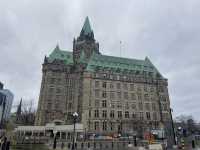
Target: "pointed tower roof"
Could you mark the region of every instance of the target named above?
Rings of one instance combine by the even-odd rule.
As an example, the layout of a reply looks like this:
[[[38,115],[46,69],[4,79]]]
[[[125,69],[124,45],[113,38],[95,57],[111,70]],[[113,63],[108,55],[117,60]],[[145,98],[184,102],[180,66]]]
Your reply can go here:
[[[54,50],[60,50],[59,45],[57,44]]]
[[[17,112],[17,115],[21,115],[22,107],[22,99],[21,97],[20,104],[18,106],[17,110],[16,114]]]
[[[88,16],[87,16],[85,20],[84,24],[82,28],[81,33],[85,34],[83,35],[88,35],[92,33],[93,32],[91,28],[90,22]]]
[[[84,23],[84,24],[80,33],[79,39],[83,40],[87,39],[88,40],[93,40],[94,42],[94,34],[90,24],[89,18],[87,16]]]

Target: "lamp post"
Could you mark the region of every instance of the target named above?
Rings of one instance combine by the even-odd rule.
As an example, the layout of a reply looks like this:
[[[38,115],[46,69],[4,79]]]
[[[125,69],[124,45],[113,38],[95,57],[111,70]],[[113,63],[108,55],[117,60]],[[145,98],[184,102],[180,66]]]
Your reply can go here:
[[[75,128],[76,120],[78,116],[78,113],[76,112],[74,112],[72,116],[73,116],[74,129],[73,132],[73,139],[72,150],[75,150]]]

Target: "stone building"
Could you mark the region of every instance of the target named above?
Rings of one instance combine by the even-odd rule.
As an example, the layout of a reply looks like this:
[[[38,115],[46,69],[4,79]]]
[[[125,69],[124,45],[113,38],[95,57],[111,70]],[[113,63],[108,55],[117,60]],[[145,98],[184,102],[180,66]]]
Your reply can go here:
[[[149,59],[147,56],[144,60],[142,60],[102,55],[99,50],[99,43],[95,40],[93,31],[90,25],[88,16],[78,38],[73,40],[73,52],[61,50],[58,45],[48,57],[45,57],[42,70],[43,74],[36,120],[35,125],[44,125],[58,119],[63,121],[67,124],[72,123],[72,112],[79,112],[78,122],[82,123],[87,131],[93,133],[133,133],[143,131],[145,130],[158,128],[160,123],[170,122],[170,102],[168,92],[168,83],[167,79],[163,77]]]

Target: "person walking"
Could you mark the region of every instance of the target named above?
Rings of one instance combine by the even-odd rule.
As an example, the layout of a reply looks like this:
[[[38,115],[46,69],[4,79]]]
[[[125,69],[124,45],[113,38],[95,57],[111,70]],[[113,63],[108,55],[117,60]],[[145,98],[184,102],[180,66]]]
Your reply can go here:
[[[4,140],[1,147],[1,150],[6,150],[7,140],[6,136],[5,138],[4,136]]]
[[[10,140],[8,140],[6,144],[6,150],[10,150]]]

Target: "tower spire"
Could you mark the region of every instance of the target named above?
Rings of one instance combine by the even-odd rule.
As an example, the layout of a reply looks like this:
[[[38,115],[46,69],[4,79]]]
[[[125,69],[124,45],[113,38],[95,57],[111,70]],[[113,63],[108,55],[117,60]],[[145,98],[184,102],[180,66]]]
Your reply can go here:
[[[90,39],[94,39],[94,34],[92,29],[90,23],[88,16],[87,16],[85,20],[84,24],[80,33],[80,37],[89,38]]]
[[[18,106],[16,114],[16,121],[19,122],[21,118],[22,106],[22,99],[21,97],[20,104]]]

